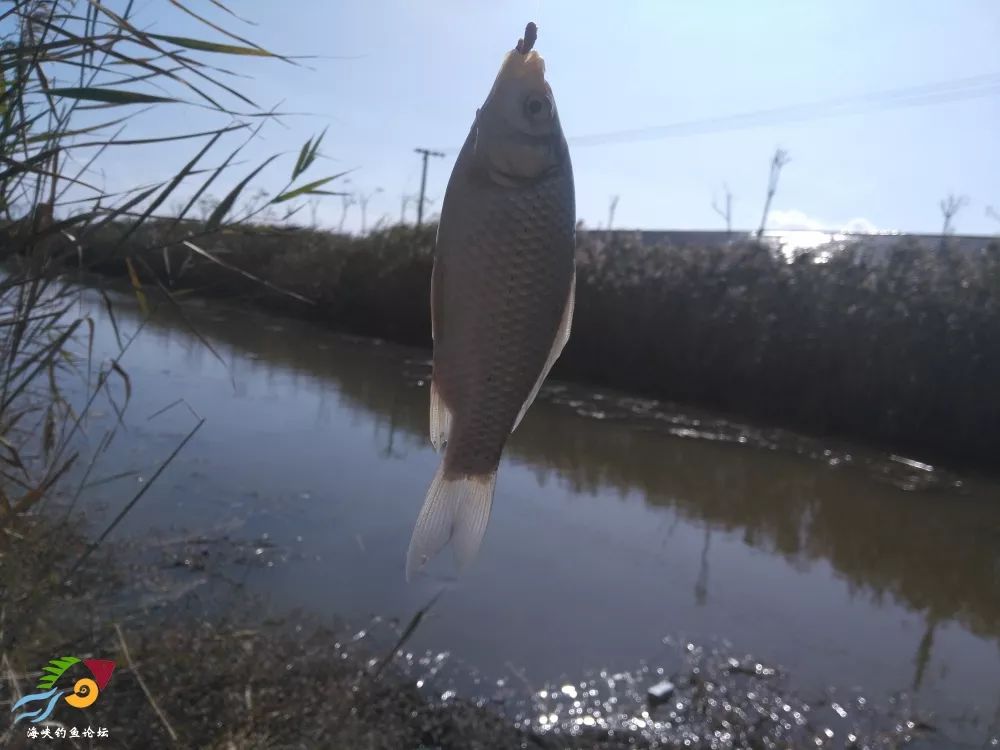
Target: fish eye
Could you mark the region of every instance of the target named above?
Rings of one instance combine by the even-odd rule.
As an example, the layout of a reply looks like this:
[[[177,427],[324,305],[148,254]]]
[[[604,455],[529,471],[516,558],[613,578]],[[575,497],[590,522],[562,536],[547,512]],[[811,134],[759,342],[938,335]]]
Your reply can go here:
[[[536,94],[531,94],[524,100],[524,111],[527,118],[531,120],[550,118],[552,113],[551,108],[551,103],[547,97]]]

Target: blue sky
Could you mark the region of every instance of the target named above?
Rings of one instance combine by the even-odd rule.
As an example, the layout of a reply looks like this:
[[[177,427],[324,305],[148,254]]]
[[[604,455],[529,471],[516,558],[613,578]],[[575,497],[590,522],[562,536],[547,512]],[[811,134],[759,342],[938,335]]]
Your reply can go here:
[[[304,114],[268,126],[246,154],[256,160],[276,151],[294,151],[312,133],[329,126],[317,175],[353,168],[347,189],[371,194],[366,221],[400,217],[401,197],[419,189],[418,146],[449,150],[447,158],[431,160],[427,193],[439,205],[458,148],[505,55],[530,19],[539,23],[538,51],[543,55],[574,161],[579,215],[590,227],[606,223],[611,196],[620,195],[614,225],[639,228],[723,228],[711,204],[729,184],[736,227],[752,228],[759,224],[770,158],[776,146],[791,153],[773,207],[773,226],[841,228],[851,222],[883,229],[936,232],[941,227],[939,200],[950,192],[967,196],[970,204],[955,219],[960,233],[1000,233],[1000,222],[986,215],[986,206],[1000,206],[1000,2],[993,0],[881,0],[710,2],[539,0],[453,0],[344,2],[249,0],[230,4],[258,26],[241,25],[201,1],[191,6],[277,52],[325,56],[300,69],[273,60],[212,59],[252,77],[235,83],[262,104]],[[578,137],[695,121],[956,80],[995,73],[988,95],[892,109],[876,96],[862,113],[794,122],[787,116],[762,117],[757,126],[639,140],[622,136],[588,146]],[[160,147],[140,158],[123,150],[104,163],[109,187],[169,175],[198,148],[190,142],[179,148]],[[219,38],[163,2],[146,2],[136,19],[139,26],[160,32]],[[204,111],[167,107],[135,122],[134,135],[213,123]],[[318,206],[316,217],[326,227],[340,223],[341,199],[330,196]],[[287,160],[257,183],[277,191],[290,164]],[[356,206],[348,210],[345,227],[358,228],[361,214]]]

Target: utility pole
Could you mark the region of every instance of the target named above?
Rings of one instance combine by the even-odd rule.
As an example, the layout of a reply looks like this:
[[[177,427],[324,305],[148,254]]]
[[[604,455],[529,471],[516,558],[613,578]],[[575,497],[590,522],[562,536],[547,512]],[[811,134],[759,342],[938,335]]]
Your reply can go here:
[[[431,156],[442,158],[446,155],[443,153],[422,148],[418,148],[414,151],[422,155],[423,161],[421,184],[419,197],[417,205],[417,226],[422,225],[423,212],[425,197],[426,182],[428,162],[428,158]]]

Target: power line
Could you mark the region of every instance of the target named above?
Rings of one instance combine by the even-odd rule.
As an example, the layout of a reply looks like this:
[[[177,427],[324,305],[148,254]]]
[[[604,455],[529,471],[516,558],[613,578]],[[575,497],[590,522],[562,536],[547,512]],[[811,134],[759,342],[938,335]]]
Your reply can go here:
[[[939,83],[839,97],[807,103],[777,107],[718,117],[676,122],[664,125],[600,133],[567,138],[568,142],[577,147],[583,147],[706,134],[715,132],[732,131],[772,125],[860,114],[882,110],[916,106],[925,106],[1000,93],[1000,74],[993,73]],[[459,149],[447,149],[447,153],[454,153]]]
[[[941,84],[936,84],[841,97],[804,104],[779,107],[720,117],[694,120],[653,127],[602,133],[568,139],[574,146],[589,146],[675,136],[692,135],[827,118],[903,107],[927,105],[983,96],[1000,92],[1000,73]]]

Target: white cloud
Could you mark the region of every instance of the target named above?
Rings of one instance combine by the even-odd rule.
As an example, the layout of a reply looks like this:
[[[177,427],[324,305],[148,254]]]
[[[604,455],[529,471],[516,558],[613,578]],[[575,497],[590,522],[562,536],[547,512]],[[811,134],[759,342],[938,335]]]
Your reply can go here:
[[[871,221],[863,217],[856,217],[850,219],[839,227],[811,216],[800,210],[795,209],[783,210],[777,209],[770,212],[767,224],[769,231],[799,231],[841,233],[875,233],[879,231],[878,227]]]
[[[847,233],[876,233],[880,230],[871,221],[863,217],[857,217],[849,220],[841,227],[840,231]]]
[[[773,210],[769,213],[767,224],[768,230],[800,230],[821,231],[826,227],[823,221],[810,217],[800,210],[792,209],[790,210]]]

